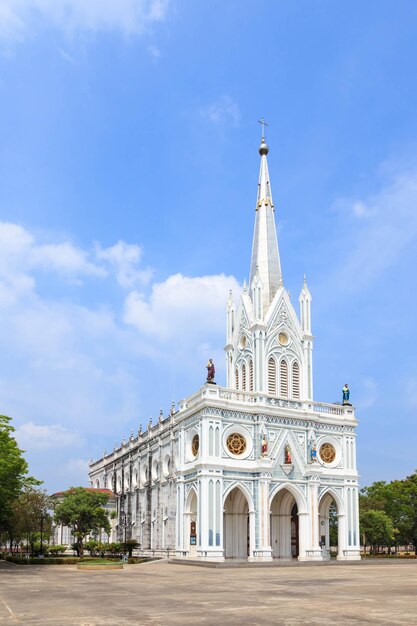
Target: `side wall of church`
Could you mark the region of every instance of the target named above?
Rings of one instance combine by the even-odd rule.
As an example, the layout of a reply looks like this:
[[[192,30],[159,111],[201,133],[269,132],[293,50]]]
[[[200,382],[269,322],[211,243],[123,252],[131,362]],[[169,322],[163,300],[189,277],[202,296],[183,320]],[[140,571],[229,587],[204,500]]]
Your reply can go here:
[[[163,422],[123,444],[101,460],[93,464],[90,470],[90,484],[94,487],[105,487],[113,490],[116,497],[116,519],[115,530],[110,540],[122,542],[126,539],[136,539],[143,550],[159,551],[175,548],[176,506],[176,487],[175,474],[178,443],[174,434],[172,417]]]

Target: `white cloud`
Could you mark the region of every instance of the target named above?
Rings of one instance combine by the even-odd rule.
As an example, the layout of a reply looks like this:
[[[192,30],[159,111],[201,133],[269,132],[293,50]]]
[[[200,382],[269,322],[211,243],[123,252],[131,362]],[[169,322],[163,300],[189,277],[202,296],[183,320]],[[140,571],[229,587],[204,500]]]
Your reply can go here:
[[[133,244],[128,244],[119,240],[116,244],[102,250],[98,244],[96,247],[96,256],[98,260],[105,261],[111,265],[115,271],[118,283],[125,288],[130,288],[138,284],[147,284],[150,280],[152,276],[152,270],[148,268],[144,270],[138,270],[137,265],[141,262],[142,250],[140,246]]]
[[[158,59],[161,55],[161,52],[159,48],[155,45],[149,45],[148,47],[148,51],[150,54],[154,59]]]
[[[44,274],[52,273],[71,281],[79,282],[84,279],[112,277],[124,288],[130,288],[146,285],[152,277],[152,268],[138,269],[142,255],[141,247],[121,241],[103,250],[98,243],[89,250],[75,245],[69,241],[41,243],[28,230],[17,224],[0,222],[0,309],[12,306],[17,300],[36,295],[36,283],[40,271]]]
[[[188,341],[194,342],[197,336],[203,336],[223,329],[225,322],[225,311],[227,295],[230,289],[237,291],[241,288],[233,276],[220,275],[197,277],[190,278],[176,273],[163,282],[154,284],[149,298],[136,291],[130,292],[125,302],[124,321],[134,326],[144,334],[153,336],[161,342],[176,337],[179,342],[186,336]]]
[[[375,209],[372,208],[360,201],[358,201],[353,203],[352,208],[353,213],[356,217],[361,218],[367,217],[375,214]]]
[[[34,34],[41,24],[61,30],[69,34],[81,32],[118,31],[127,36],[140,33],[154,23],[164,20],[169,0],[0,0],[0,38],[6,41],[21,40]]]
[[[58,244],[52,244],[40,245],[32,248],[29,260],[31,266],[35,268],[40,268],[51,271],[52,270],[71,275],[75,275],[79,274],[90,275],[105,276],[104,270],[88,260],[89,253],[77,247],[68,242]]]
[[[16,430],[15,436],[21,448],[35,450],[51,448],[59,448],[74,445],[79,443],[80,439],[79,435],[58,424],[48,425],[37,425],[32,422],[28,422],[20,425]]]
[[[340,237],[335,243],[335,256],[332,260],[333,266],[337,268],[337,274],[331,274],[331,281],[346,293],[355,291],[365,287],[391,267],[396,264],[407,247],[417,242],[417,168],[396,175],[393,180],[386,183],[378,193],[364,200],[352,202],[350,208],[346,200],[335,202],[341,210],[343,222]],[[355,221],[355,226],[349,220],[349,213],[355,217],[366,218]],[[336,256],[343,252],[340,262],[336,262]]]
[[[223,275],[196,277],[173,275],[145,290],[143,285],[149,278],[149,270],[141,270],[143,253],[141,247],[120,241],[106,248],[98,245],[86,248],[44,234],[42,241],[32,232],[17,224],[0,223],[0,350],[5,364],[0,373],[0,404],[2,412],[14,418],[20,445],[26,450],[32,473],[56,490],[75,484],[86,484],[88,467],[82,457],[99,454],[114,441],[148,420],[150,414],[156,416],[161,405],[168,410],[171,400],[178,400],[204,382],[204,366],[208,357],[214,358],[221,381],[224,358],[222,349],[225,331],[225,308],[229,289],[239,292],[240,288],[235,278]],[[101,286],[106,277],[117,281],[131,292],[112,291],[112,301],[106,299]],[[88,284],[88,305],[77,301],[83,296],[81,281]]]
[[[88,486],[89,461],[85,459],[81,458],[70,458],[60,469],[60,473],[68,482],[68,477],[70,477],[70,483],[66,486]]]
[[[223,96],[217,101],[205,107],[200,109],[200,115],[205,119],[214,124],[229,122],[235,127],[239,127],[241,116],[238,104],[228,96]]]

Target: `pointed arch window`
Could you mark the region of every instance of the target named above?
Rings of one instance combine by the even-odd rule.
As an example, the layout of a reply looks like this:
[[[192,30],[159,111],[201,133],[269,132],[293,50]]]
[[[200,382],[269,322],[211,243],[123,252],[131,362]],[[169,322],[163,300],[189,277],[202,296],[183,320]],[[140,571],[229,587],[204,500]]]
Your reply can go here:
[[[297,361],[295,361],[292,366],[292,395],[294,399],[299,399],[300,397],[300,370],[299,365]]]
[[[270,357],[268,361],[268,393],[272,395],[276,395],[276,363],[274,358]]]
[[[249,391],[253,392],[254,388],[253,381],[253,362],[251,359],[249,362]]]
[[[246,366],[245,362],[242,366],[242,390],[245,391],[246,391]]]
[[[288,397],[288,367],[287,363],[283,358],[280,363],[280,396],[283,397]]]
[[[239,388],[239,374],[237,366],[235,369],[235,387],[237,391]]]

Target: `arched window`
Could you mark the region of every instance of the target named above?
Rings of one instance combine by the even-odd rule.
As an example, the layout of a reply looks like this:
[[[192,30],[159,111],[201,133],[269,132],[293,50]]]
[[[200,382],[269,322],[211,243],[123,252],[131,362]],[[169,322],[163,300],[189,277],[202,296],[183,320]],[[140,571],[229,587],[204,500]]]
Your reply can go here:
[[[245,391],[246,391],[246,364],[243,364],[242,367],[242,390]]]
[[[292,366],[292,394],[294,399],[299,399],[300,397],[300,370],[298,362],[295,361]]]
[[[239,387],[239,374],[237,366],[235,369],[235,387],[238,391]]]
[[[253,362],[251,359],[249,362],[249,391],[253,391],[254,390],[253,379]]]
[[[280,396],[283,397],[288,397],[288,367],[287,363],[283,358],[280,363]]]
[[[272,395],[276,395],[276,365],[275,361],[273,357],[270,357],[268,361],[268,393]]]

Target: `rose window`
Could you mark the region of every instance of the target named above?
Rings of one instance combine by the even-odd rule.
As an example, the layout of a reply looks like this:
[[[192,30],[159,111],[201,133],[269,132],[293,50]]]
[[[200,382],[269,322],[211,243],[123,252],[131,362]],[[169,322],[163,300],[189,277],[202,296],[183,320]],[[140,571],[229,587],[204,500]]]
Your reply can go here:
[[[246,449],[246,441],[244,437],[238,433],[234,433],[229,435],[227,439],[227,447],[230,453],[237,455],[240,455],[244,453]]]
[[[336,456],[336,451],[333,445],[329,443],[324,443],[320,448],[320,456],[322,460],[326,463],[331,463],[335,460]]]
[[[191,447],[191,449],[193,456],[197,456],[198,455],[199,447],[199,435],[197,434],[195,434],[192,440]]]

